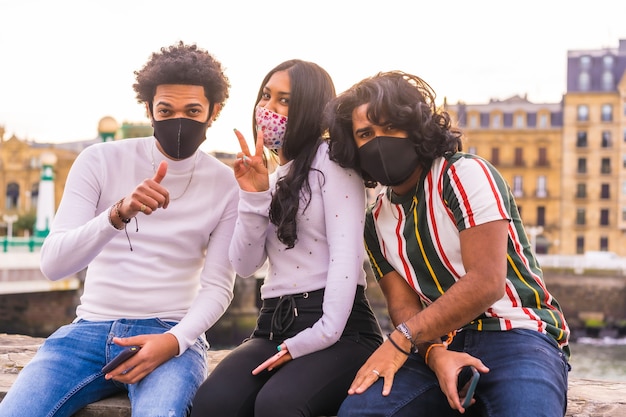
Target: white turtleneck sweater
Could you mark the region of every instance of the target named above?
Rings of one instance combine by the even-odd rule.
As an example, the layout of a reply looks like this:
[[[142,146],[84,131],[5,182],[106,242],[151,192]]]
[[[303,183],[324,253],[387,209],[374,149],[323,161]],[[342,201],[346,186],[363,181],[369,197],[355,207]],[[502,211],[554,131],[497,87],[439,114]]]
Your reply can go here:
[[[48,235],[41,249],[41,270],[50,280],[58,280],[87,268],[83,295],[77,310],[77,319],[104,321],[126,318],[137,319],[156,318],[179,323],[169,331],[179,340],[179,356],[222,316],[232,300],[235,274],[226,256],[237,215],[238,186],[230,168],[215,158],[201,151],[189,158],[179,161],[169,160],[157,150],[154,136],[91,145],[80,153],[70,171],[61,202]],[[171,200],[167,209],[159,209],[150,215],[137,214],[138,232],[134,218],[127,226],[132,252],[124,230],[117,230],[109,222],[109,211],[112,205],[128,194],[145,179],[152,177],[161,160],[168,160],[168,170],[161,184],[169,190]]]

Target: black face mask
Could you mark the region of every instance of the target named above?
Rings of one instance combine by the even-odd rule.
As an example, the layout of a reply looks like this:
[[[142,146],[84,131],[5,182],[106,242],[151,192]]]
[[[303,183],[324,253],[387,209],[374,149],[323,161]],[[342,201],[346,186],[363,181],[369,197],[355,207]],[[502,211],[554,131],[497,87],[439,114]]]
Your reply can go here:
[[[408,179],[418,166],[419,162],[419,157],[416,151],[414,142],[408,138],[404,138],[379,136],[372,139],[363,145],[358,149],[361,169],[367,173],[376,181],[383,185],[392,186],[401,184]]]
[[[208,128],[208,122],[200,122],[186,118],[177,118],[175,119],[168,119],[159,121],[153,120],[154,131],[154,135],[165,153],[172,158],[177,159],[185,159],[193,155],[206,138],[206,131]]]

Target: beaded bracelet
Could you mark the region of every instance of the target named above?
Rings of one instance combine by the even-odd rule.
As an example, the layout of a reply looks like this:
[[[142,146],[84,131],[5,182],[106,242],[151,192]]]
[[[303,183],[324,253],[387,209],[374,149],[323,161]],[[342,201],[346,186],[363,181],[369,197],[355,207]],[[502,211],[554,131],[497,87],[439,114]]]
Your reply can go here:
[[[115,229],[120,230],[124,230],[128,241],[130,250],[133,251],[132,242],[131,244],[130,238],[128,234],[127,225],[131,220],[131,218],[122,218],[119,208],[123,202],[124,197],[117,202],[113,205],[109,211],[109,222]],[[112,217],[113,215],[113,211],[115,211],[115,214],[122,223],[122,227],[117,227],[113,221]],[[136,232],[138,232],[138,222],[136,217],[134,217],[136,224]]]
[[[117,216],[120,220],[122,222],[126,224],[127,224],[132,220],[129,218],[124,218],[121,216],[119,208],[123,202],[124,198],[121,198],[115,205],[115,211]]]
[[[109,212],[109,221],[112,226],[118,230],[123,230],[126,226],[131,220],[130,218],[123,218],[121,215],[119,208],[122,203],[124,199],[125,198],[122,198],[114,204],[111,208]],[[114,212],[118,219],[123,223],[122,227],[117,227],[114,223],[112,218],[113,214],[113,212]]]
[[[390,332],[387,336],[387,338],[392,344],[396,349],[408,356],[412,353],[408,351],[406,351],[399,346],[391,337],[391,333]]]

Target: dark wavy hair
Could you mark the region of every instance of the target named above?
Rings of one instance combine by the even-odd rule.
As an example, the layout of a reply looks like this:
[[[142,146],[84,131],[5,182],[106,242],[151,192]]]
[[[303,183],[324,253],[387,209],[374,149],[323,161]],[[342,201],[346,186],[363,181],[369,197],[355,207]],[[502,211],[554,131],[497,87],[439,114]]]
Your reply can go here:
[[[364,104],[368,104],[367,119],[375,125],[385,126],[390,125],[407,132],[409,139],[413,141],[422,166],[427,169],[435,158],[462,150],[461,133],[457,128],[452,128],[449,114],[435,105],[435,92],[426,82],[417,76],[400,71],[389,71],[376,74],[357,83],[330,102],[326,109],[324,124],[330,133],[330,158],[343,167],[353,169],[360,173],[367,187],[375,187],[378,183],[361,169],[357,145],[353,136],[352,114],[355,109]]]
[[[309,180],[309,174],[317,149],[322,141],[322,122],[325,106],[336,94],[333,82],[329,74],[321,67],[314,63],[296,59],[292,59],[281,63],[271,70],[262,81],[255,103],[255,107],[262,97],[263,89],[273,74],[280,71],[287,71],[290,82],[290,94],[288,110],[288,120],[282,150],[284,157],[293,163],[287,175],[279,179],[271,202],[269,216],[272,223],[277,226],[277,238],[289,248],[293,248],[297,240],[297,215],[302,195],[306,210],[310,201],[311,191]],[[254,139],[256,144],[256,123],[253,109],[253,125]]]
[[[208,115],[212,114],[215,105],[221,105],[220,112],[229,96],[230,82],[223,70],[222,64],[207,51],[194,44],[188,45],[179,40],[179,43],[168,47],[162,47],[159,52],[153,52],[148,62],[139,70],[134,72],[137,82],[132,85],[139,103],[148,103],[151,112],[157,86],[167,84],[177,84],[203,86],[205,94],[210,104]],[[213,120],[217,119],[218,111]]]

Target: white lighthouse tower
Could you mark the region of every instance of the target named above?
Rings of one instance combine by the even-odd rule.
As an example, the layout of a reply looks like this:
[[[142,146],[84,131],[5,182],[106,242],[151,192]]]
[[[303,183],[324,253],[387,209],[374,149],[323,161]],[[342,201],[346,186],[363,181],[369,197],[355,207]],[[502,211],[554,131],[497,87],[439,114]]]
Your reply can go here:
[[[35,237],[45,238],[49,233],[55,210],[54,174],[53,168],[57,161],[57,157],[54,153],[46,152],[41,155],[40,159],[42,167],[37,204],[37,208],[35,228]]]

